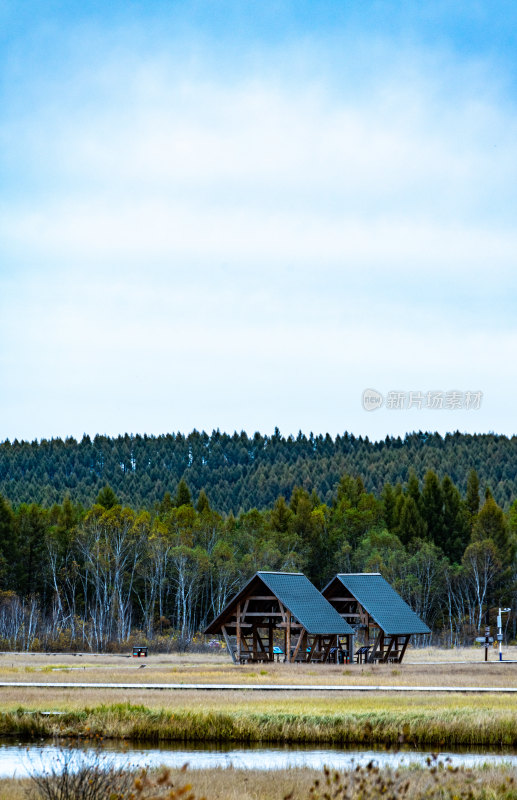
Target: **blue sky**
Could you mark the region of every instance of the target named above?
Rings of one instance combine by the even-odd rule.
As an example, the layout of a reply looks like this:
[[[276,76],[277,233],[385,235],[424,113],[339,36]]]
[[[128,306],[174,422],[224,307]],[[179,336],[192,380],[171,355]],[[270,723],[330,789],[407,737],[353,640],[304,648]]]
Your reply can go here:
[[[517,8],[508,2],[322,2],[43,2],[0,2],[0,439],[201,429],[337,432],[347,430],[377,438],[419,429],[514,432],[516,327],[517,185]],[[361,396],[366,387],[382,392],[483,391],[481,409],[362,409]]]

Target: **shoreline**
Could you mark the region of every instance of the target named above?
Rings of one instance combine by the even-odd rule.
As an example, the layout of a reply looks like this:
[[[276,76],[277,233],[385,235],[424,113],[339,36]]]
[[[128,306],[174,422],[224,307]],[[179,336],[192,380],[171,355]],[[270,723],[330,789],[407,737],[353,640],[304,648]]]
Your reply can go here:
[[[361,745],[433,747],[489,746],[493,748],[517,747],[517,716],[511,709],[498,711],[452,708],[436,712],[431,709],[410,711],[376,710],[323,713],[292,712],[202,711],[155,709],[123,703],[58,713],[20,708],[14,712],[0,712],[0,736],[31,739],[73,738],[85,740],[109,739],[130,742],[195,742],[267,744]]]

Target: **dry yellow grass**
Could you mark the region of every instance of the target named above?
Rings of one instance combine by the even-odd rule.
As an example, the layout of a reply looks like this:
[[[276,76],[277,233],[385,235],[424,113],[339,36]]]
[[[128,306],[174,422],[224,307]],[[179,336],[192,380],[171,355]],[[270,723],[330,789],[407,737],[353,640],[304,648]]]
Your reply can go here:
[[[295,768],[270,772],[266,771],[221,769],[190,770],[185,774],[172,775],[175,786],[181,786],[188,782],[191,786],[196,798],[204,797],[208,800],[281,800],[289,795],[294,800],[309,800],[311,787],[316,779],[323,781],[322,772],[309,769]],[[491,800],[516,798],[516,794],[512,787],[517,777],[516,771],[508,768],[492,768],[488,769],[450,773],[443,769],[435,779],[441,789],[440,798],[467,797]],[[431,785],[436,785],[427,770],[414,770],[407,773],[407,777],[411,782],[410,797],[414,800],[431,796],[427,793]],[[11,779],[0,780],[0,800],[26,800],[30,781]]]
[[[293,713],[336,714],[348,712],[375,710],[398,711],[432,709],[439,711],[452,708],[477,710],[482,714],[505,712],[517,713],[517,695],[472,695],[459,693],[437,694],[416,692],[408,694],[371,692],[366,694],[321,692],[308,694],[288,690],[276,693],[256,691],[248,692],[240,690],[223,692],[216,690],[199,691],[190,689],[179,692],[151,692],[143,690],[83,689],[42,689],[21,686],[0,689],[0,711],[6,712],[22,708],[29,710],[60,711],[76,711],[97,706],[129,703],[134,706],[140,706],[155,710],[182,711],[224,711],[230,713],[244,712]]]
[[[496,650],[490,650],[490,662],[484,663],[482,649],[442,650],[431,648],[427,650],[411,649],[404,664],[331,665],[289,664],[278,663],[234,666],[226,654],[151,655],[148,659],[133,659],[124,655],[75,656],[60,654],[54,656],[46,654],[0,655],[0,680],[21,682],[36,681],[78,683],[232,683],[245,685],[258,684],[368,685],[482,687],[517,687],[517,670],[513,663],[498,663]],[[517,659],[517,648],[506,648],[504,657]]]

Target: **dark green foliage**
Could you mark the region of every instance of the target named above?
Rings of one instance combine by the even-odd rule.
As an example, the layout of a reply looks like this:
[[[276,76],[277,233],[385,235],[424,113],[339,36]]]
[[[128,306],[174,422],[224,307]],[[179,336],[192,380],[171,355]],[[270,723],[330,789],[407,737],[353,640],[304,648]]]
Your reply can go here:
[[[17,531],[15,553],[13,565],[17,565],[13,571],[16,576],[16,588],[21,588],[21,594],[25,596],[36,594],[44,596],[46,583],[46,546],[45,539],[48,527],[48,513],[38,505],[34,504],[29,505],[23,504],[18,511],[17,518]]]
[[[446,475],[442,482],[443,510],[443,541],[440,545],[445,553],[453,562],[460,563],[462,555],[468,543],[470,532],[470,528],[467,508],[458,490],[451,481],[450,477]]]
[[[484,504],[475,521],[472,536],[473,541],[485,540],[489,539],[494,542],[500,559],[503,564],[511,564],[515,556],[515,541],[513,536],[509,530],[507,521],[503,511],[496,503],[493,497],[489,494]]]
[[[467,482],[466,505],[470,520],[472,521],[476,514],[478,513],[480,505],[479,488],[479,480],[478,475],[475,469],[471,469],[468,474]]]
[[[35,502],[48,507],[61,502],[67,491],[74,502],[91,505],[104,485],[109,484],[121,503],[150,509],[162,501],[167,491],[173,497],[182,478],[196,498],[204,488],[213,507],[224,513],[257,508],[271,508],[281,494],[289,502],[294,486],[301,486],[310,492],[314,490],[323,503],[331,504],[335,498],[335,487],[343,474],[360,477],[366,491],[380,496],[385,484],[408,484],[408,492],[419,507],[420,491],[418,484],[431,467],[441,479],[447,473],[463,495],[467,490],[467,506],[471,518],[479,512],[479,479],[482,486],[490,485],[496,501],[506,510],[517,495],[517,437],[488,435],[415,433],[374,442],[346,433],[333,439],[329,435],[284,437],[277,431],[273,436],[198,432],[194,431],[187,436],[178,433],[159,436],[83,437],[81,441],[56,439],[37,442],[4,442],[0,444],[0,492],[14,505]],[[478,466],[479,478],[472,469],[472,463]],[[353,488],[343,487],[349,495]]]
[[[396,495],[391,484],[387,483],[384,487],[381,497],[383,505],[383,518],[387,528],[391,531],[395,529],[397,525],[396,504]]]
[[[208,498],[204,489],[201,489],[196,506],[196,510],[200,513],[210,512],[210,506]]]
[[[116,495],[112,488],[108,485],[105,485],[98,495],[96,499],[96,504],[101,506],[108,510],[114,507],[118,502]]]
[[[178,508],[182,506],[192,506],[192,501],[190,491],[184,479],[179,482],[174,500],[174,505]]]
[[[415,501],[414,497],[407,495],[403,498],[400,514],[400,519],[398,527],[398,534],[401,541],[406,545],[415,539],[421,539],[425,538],[427,530],[425,522]]]
[[[423,518],[426,524],[427,534],[428,538],[439,546],[443,548],[449,532],[445,532],[444,521],[444,505],[442,489],[437,475],[433,470],[429,470],[425,475],[422,496],[422,501],[421,505]]]
[[[0,494],[0,585],[2,589],[7,589],[11,588],[13,576],[12,571],[12,566],[15,562],[16,548],[16,533],[15,518],[11,508],[7,501]]]

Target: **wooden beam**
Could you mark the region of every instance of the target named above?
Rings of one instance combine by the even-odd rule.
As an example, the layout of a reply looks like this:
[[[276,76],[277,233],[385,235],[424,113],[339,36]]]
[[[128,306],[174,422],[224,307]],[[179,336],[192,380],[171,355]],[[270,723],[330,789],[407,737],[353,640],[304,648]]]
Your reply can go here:
[[[325,650],[323,661],[323,663],[326,663],[328,658],[329,658],[330,652],[332,646],[333,640],[334,637],[329,637],[329,641]],[[337,644],[337,636],[336,638],[336,646]],[[337,662],[337,657],[336,660]]]
[[[293,662],[295,662],[297,656],[303,639],[306,632],[304,628],[302,628],[293,655]]]
[[[396,642],[397,637],[391,636],[389,645],[382,659],[384,663],[387,663],[390,655]]]
[[[230,653],[233,663],[237,663],[235,653],[232,646],[231,647],[231,642],[228,634],[224,625],[222,625],[221,628],[226,645],[229,653]]]
[[[227,627],[236,628],[237,626],[237,619],[235,618],[230,618],[226,624]],[[242,628],[246,627],[248,628],[252,627],[252,623],[250,622],[248,623],[240,621],[240,627]]]
[[[272,617],[276,616],[279,617],[283,617],[284,615],[280,612],[261,611],[259,612],[249,612],[244,616],[251,617]]]
[[[340,616],[345,617],[350,617],[359,618],[362,616],[358,613],[352,612],[340,612]]]
[[[400,653],[399,660],[398,658],[398,663],[401,663],[404,656],[411,637],[411,635],[408,635]]]
[[[268,630],[268,640],[269,660],[274,662],[274,654],[273,647],[274,649],[273,636],[273,622],[269,619]]]
[[[257,642],[262,653],[266,654],[266,650],[264,646],[260,635],[257,627],[256,629],[255,627],[255,634]]]
[[[253,595],[249,597],[250,602],[256,600],[261,601],[270,601],[279,599],[276,596],[272,595],[267,596],[265,595]]]
[[[373,663],[378,650],[383,648],[384,642],[384,634],[381,630],[376,638],[374,647],[368,659],[369,663]]]

